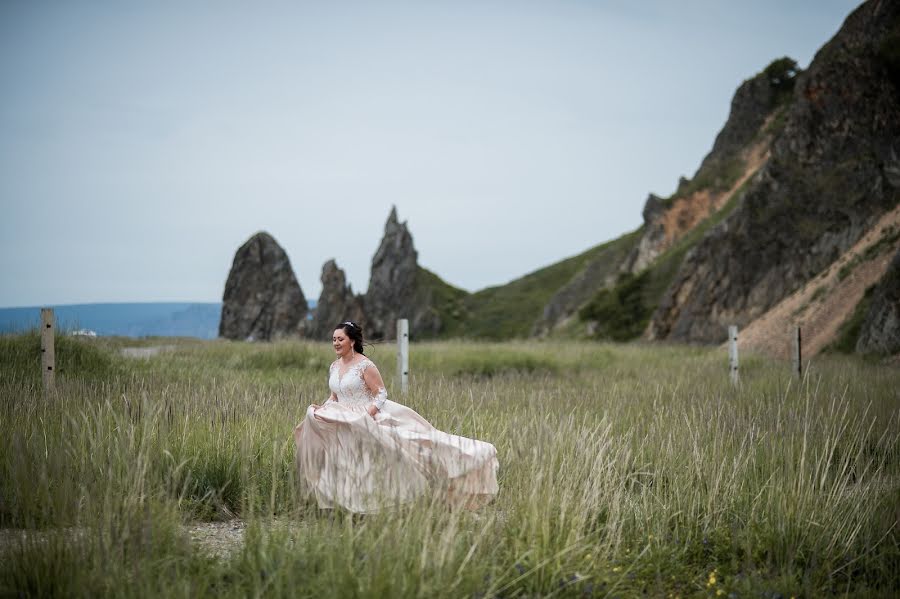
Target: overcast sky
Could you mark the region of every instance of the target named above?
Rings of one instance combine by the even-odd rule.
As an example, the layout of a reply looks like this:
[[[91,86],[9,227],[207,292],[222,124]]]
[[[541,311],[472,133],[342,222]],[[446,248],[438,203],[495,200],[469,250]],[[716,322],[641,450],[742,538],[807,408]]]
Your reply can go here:
[[[472,291],[507,281],[637,228],[647,192],[670,195],[680,175],[692,176],[725,120],[735,87],[779,56],[790,55],[804,67],[859,2],[854,0],[748,1],[340,2],[130,2],[2,0],[0,14],[0,306],[122,301],[220,301],[235,250],[259,229],[269,231],[287,251],[306,297],[319,297],[321,264],[334,257],[358,292],[366,290],[370,263],[392,203],[409,226],[422,264],[452,284]]]

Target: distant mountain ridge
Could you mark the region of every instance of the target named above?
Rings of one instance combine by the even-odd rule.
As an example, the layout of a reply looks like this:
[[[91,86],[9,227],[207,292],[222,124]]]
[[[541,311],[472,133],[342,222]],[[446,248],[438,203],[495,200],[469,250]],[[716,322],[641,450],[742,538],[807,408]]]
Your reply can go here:
[[[53,309],[59,330],[64,333],[84,329],[106,336],[148,337],[163,336],[194,337],[204,339],[217,339],[222,302],[124,302],[120,303],[99,303],[0,308],[0,334],[19,333],[38,328],[40,324],[40,310],[45,307]],[[315,308],[316,300],[308,300],[310,307]]]
[[[110,335],[135,337],[156,336],[182,336],[209,339],[217,337],[221,303],[148,302],[144,303],[103,303],[6,308],[0,308],[0,333],[16,333],[38,328],[40,324],[40,311],[42,307],[53,308],[60,332],[69,332],[81,329],[87,329],[104,336]]]

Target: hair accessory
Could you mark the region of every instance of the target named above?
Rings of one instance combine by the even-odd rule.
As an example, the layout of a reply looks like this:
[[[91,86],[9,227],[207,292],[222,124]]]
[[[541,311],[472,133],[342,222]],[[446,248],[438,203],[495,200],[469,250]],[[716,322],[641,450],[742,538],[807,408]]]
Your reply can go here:
[[[359,328],[358,325],[357,325],[351,321],[346,321],[343,323],[341,324],[347,325],[354,328]]]

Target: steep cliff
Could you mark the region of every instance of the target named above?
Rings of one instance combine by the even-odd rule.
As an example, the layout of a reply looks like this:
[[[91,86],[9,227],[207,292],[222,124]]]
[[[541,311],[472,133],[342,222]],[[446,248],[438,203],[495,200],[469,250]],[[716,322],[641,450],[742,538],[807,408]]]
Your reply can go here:
[[[818,53],[807,71],[799,75],[781,130],[772,145],[771,156],[750,183],[734,212],[708,233],[688,255],[653,316],[648,331],[648,338],[701,342],[723,341],[727,324],[746,325],[825,268],[848,249],[884,214],[900,202],[900,194],[893,175],[897,141],[900,137],[900,92],[896,80],[897,65],[892,62],[900,24],[900,2],[868,1],[850,15],[838,33]]]
[[[650,194],[643,209],[644,231],[639,241],[626,260],[622,270],[636,274],[648,267],[651,263],[704,220],[722,208],[732,196],[767,160],[774,135],[779,132],[782,119],[799,71],[792,59],[785,57],[772,62],[761,72],[741,84],[733,97],[728,119],[716,138],[712,149],[706,156],[692,179],[681,179],[676,193],[666,200]]]
[[[735,93],[727,121],[692,179],[682,178],[675,193],[669,199],[649,194],[643,210],[644,224],[640,229],[615,241],[609,251],[602,254],[555,294],[544,310],[544,316],[535,329],[536,333],[543,334],[570,323],[577,317],[583,324],[581,330],[594,337],[625,340],[640,336],[687,255],[707,231],[736,208],[750,180],[768,160],[771,143],[781,128],[792,88],[799,72],[794,61],[788,58],[781,58],[771,63],[760,73],[744,82]]]
[[[855,350],[862,353],[895,353],[900,352],[900,249],[894,255],[885,274],[874,289],[867,306]]]
[[[897,290],[886,283],[889,278],[891,259],[900,249],[900,205],[886,214],[846,252],[821,272],[740,331],[739,342],[741,349],[750,349],[786,360],[790,359],[791,335],[797,326],[802,330],[803,355],[809,357],[827,348],[849,353],[859,350],[863,352],[884,352],[895,351],[890,340],[900,338],[900,323],[890,312],[896,313],[900,306],[890,307]],[[873,308],[871,316],[867,317],[869,308]]]

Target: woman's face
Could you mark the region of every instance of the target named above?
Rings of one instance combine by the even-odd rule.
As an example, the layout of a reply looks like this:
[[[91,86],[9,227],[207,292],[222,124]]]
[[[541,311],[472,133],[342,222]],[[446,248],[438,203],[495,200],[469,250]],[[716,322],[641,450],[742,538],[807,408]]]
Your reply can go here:
[[[333,333],[333,346],[338,357],[342,357],[350,354],[353,346],[353,342],[348,335],[342,328],[338,328]]]

